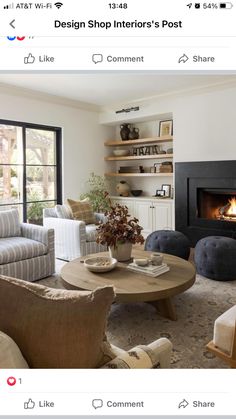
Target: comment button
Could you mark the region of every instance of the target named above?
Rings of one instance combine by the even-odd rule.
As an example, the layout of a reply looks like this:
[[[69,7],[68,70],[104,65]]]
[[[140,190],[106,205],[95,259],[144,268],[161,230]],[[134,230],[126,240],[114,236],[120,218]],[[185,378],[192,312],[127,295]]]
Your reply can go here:
[[[92,401],[92,405],[95,410],[103,407],[103,400],[101,399],[93,399]]]
[[[92,56],[92,60],[95,64],[102,63],[103,61],[103,55],[101,54],[93,54]]]

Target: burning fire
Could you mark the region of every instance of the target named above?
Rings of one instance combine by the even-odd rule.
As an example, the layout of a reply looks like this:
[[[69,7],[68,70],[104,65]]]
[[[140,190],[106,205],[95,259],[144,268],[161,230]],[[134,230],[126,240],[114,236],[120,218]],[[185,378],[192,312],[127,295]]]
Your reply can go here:
[[[233,217],[231,216],[236,217],[236,198],[233,198],[229,200],[229,205],[230,205],[225,214],[226,216]]]

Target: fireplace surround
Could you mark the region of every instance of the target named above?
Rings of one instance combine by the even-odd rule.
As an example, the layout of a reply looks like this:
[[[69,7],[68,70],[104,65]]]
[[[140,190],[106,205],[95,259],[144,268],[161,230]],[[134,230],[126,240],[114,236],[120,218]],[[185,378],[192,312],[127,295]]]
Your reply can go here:
[[[182,231],[190,240],[193,247],[195,243],[203,237],[215,235],[236,238],[236,217],[234,203],[236,196],[236,161],[207,161],[205,162],[184,162],[175,164],[175,226],[177,231]]]

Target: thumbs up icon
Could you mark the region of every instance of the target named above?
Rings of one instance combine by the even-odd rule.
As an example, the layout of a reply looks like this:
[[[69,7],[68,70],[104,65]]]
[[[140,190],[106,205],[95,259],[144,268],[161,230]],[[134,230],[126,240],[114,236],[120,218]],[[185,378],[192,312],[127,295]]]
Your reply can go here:
[[[28,401],[24,403],[24,409],[34,409],[35,405],[35,403],[30,397]]]
[[[35,56],[32,55],[32,53],[29,53],[27,57],[24,57],[24,64],[33,64],[35,61]]]

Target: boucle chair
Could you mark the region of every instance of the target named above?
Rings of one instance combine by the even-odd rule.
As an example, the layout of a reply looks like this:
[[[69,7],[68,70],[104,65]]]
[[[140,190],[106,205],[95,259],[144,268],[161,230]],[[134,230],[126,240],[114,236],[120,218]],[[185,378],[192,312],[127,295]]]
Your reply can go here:
[[[236,305],[235,305],[220,316],[216,320],[214,326],[214,336],[212,341],[207,344],[207,349],[227,363],[232,368],[236,368]]]
[[[169,368],[172,345],[168,339],[164,338],[159,339],[148,345],[141,345],[132,349],[127,352],[109,344],[106,335],[106,324],[110,308],[115,296],[113,287],[98,288],[92,292],[82,291],[75,291],[60,289],[53,289],[40,285],[8,277],[0,276],[0,368],[120,368]]]

